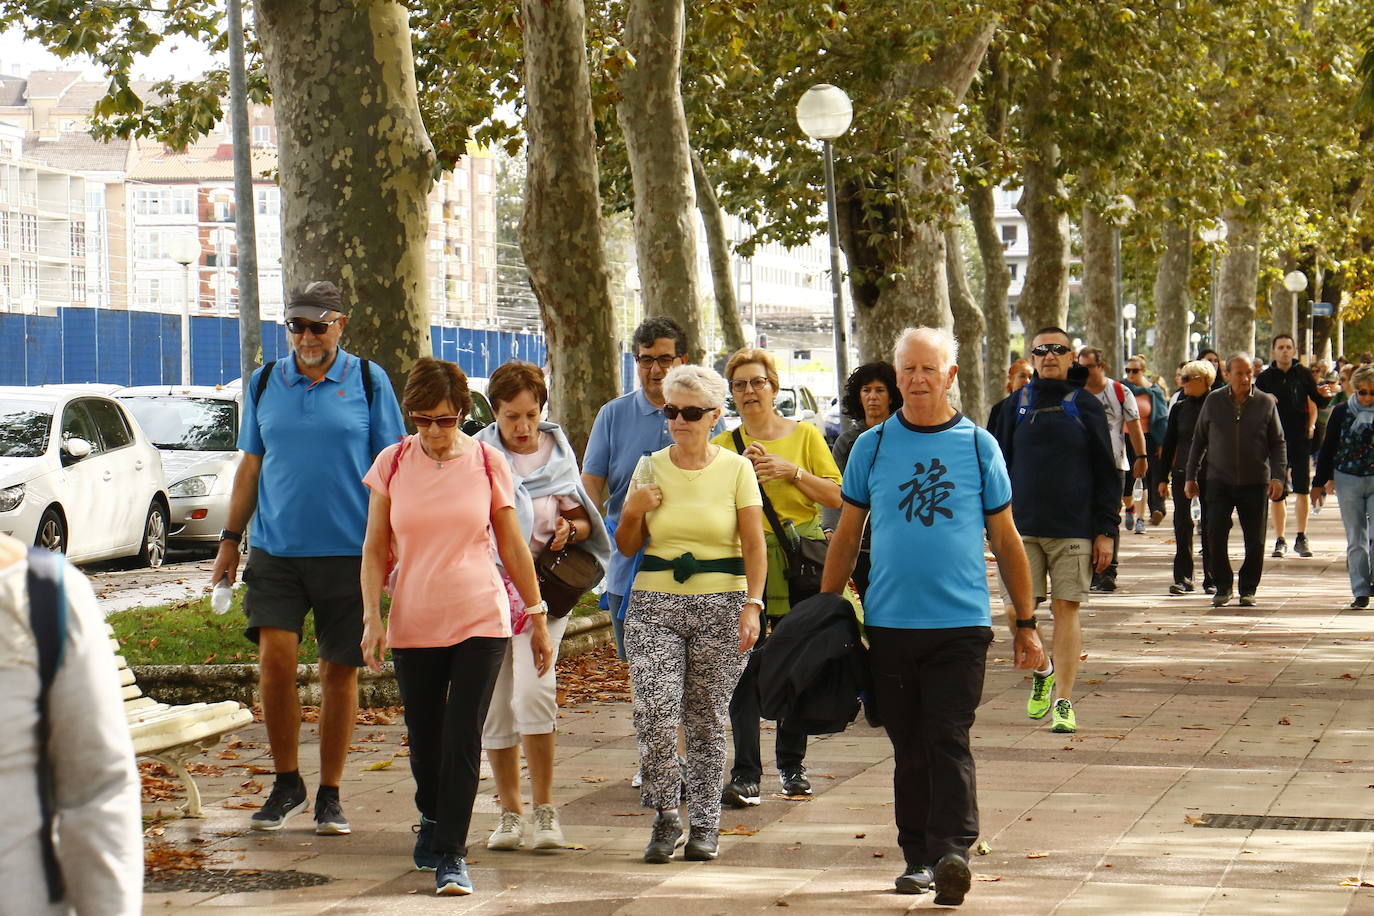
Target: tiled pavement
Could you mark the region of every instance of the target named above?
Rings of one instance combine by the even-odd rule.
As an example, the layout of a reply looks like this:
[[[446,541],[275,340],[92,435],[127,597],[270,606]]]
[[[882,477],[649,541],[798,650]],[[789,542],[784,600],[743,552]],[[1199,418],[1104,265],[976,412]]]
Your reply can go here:
[[[1374,611],[1350,611],[1339,518],[1330,508],[1310,525],[1316,557],[1268,560],[1258,608],[1213,610],[1206,596],[1167,597],[1172,540],[1168,525],[1122,538],[1121,591],[1084,609],[1086,654],[1076,706],[1081,731],[1064,737],[1023,716],[1029,677],[1010,669],[1006,628],[999,628],[975,731],[983,836],[992,851],[972,861],[977,878],[963,913],[1287,914],[1374,913],[1374,887],[1342,886],[1349,878],[1374,877],[1374,832],[1214,829],[1193,824],[1206,813],[1374,818]],[[653,916],[764,912],[850,913],[932,908],[931,896],[898,896],[890,891],[902,864],[892,820],[890,747],[883,735],[862,725],[813,742],[807,758],[816,797],[799,803],[768,796],[760,808],[724,814],[723,826],[742,834],[723,837],[718,861],[648,866],[639,861],[650,820],[627,782],[636,762],[628,704],[571,707],[560,712],[557,794],[566,835],[578,848],[548,853],[487,851],[482,843],[497,814],[489,779],[484,782],[473,829],[472,872],[477,894],[466,898],[435,898],[431,876],[408,870],[414,815],[398,725],[359,728],[342,795],[355,832],[350,837],[315,837],[305,816],[275,836],[247,832],[249,811],[222,806],[248,775],[236,765],[266,764],[261,725],[240,733],[239,759],[202,758],[224,774],[201,777],[208,818],[170,822],[157,841],[185,845],[200,836],[218,868],[296,869],[333,878],[317,888],[230,894],[149,892],[148,912],[223,908],[272,913],[369,913],[420,912],[634,914]],[[313,792],[313,745],[302,756]]]

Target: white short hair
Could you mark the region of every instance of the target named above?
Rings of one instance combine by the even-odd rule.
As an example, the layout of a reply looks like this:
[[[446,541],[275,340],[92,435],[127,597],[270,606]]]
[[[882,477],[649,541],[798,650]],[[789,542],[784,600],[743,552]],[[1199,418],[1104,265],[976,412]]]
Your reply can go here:
[[[925,326],[905,328],[897,337],[893,351],[893,362],[895,367],[899,364],[901,354],[908,346],[919,341],[932,343],[942,352],[942,362],[941,369],[945,370],[957,364],[958,350],[958,341],[951,333],[943,329]]]
[[[726,395],[726,382],[720,375],[711,369],[701,366],[688,364],[675,366],[666,375],[662,384],[665,395],[670,391],[679,391],[701,399],[711,410],[723,407]]]

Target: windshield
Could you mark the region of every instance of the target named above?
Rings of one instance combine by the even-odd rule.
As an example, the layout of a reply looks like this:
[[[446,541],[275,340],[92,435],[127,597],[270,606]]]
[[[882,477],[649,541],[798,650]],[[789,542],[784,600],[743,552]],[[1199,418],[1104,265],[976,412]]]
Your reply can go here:
[[[167,450],[232,451],[236,449],[237,429],[237,405],[232,401],[210,398],[193,398],[162,396],[133,396],[120,399],[134,416],[145,433],[156,447]]]
[[[22,401],[0,401],[0,457],[40,457],[46,452],[52,421],[52,408],[50,404]]]

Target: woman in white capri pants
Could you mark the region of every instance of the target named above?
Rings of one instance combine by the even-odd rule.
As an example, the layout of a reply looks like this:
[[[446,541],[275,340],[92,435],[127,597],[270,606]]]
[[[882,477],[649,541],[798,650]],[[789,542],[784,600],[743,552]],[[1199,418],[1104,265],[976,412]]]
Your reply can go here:
[[[536,560],[545,549],[560,550],[574,542],[591,552],[606,568],[611,546],[600,514],[586,509],[593,504],[581,484],[576,458],[560,426],[540,420],[548,391],[540,368],[528,362],[508,362],[497,369],[489,379],[487,393],[497,420],[475,436],[501,450],[511,467],[518,520]],[[564,839],[552,796],[555,747],[556,669],[553,663],[542,677],[535,671],[528,645],[529,629],[511,638],[495,687],[483,734],[483,743],[494,774],[501,810],[499,823],[487,842],[490,849],[515,850],[524,842],[525,824],[519,769],[522,743],[529,771],[533,806],[533,830],[530,842],[534,849],[562,848]],[[569,619],[565,617],[547,623],[556,663],[557,650]]]

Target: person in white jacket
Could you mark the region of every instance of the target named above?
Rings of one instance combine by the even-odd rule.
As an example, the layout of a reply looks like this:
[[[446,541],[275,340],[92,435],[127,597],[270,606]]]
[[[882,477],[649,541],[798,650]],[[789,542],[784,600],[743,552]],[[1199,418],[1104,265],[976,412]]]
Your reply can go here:
[[[0,796],[7,800],[0,828],[0,911],[27,914],[135,914],[141,911],[143,865],[139,780],[115,660],[99,609],[86,578],[72,566],[62,563],[66,616],[61,659],[50,688],[48,753],[53,790],[56,857],[64,887],[62,900],[51,903],[43,861],[43,820],[39,794],[39,701],[38,652],[31,625],[26,576],[29,565],[25,546],[12,538],[0,534],[0,720],[5,726],[4,752],[0,754]]]

